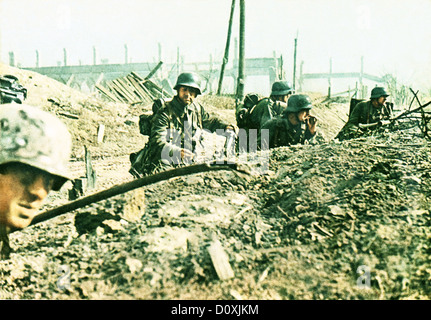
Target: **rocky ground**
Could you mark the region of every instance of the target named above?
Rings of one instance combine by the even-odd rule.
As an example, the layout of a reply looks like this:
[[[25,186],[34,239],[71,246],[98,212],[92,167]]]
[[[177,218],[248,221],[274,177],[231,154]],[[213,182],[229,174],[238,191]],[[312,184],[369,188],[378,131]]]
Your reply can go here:
[[[150,300],[195,299],[245,300],[320,299],[429,299],[431,295],[430,207],[431,185],[431,143],[416,129],[380,132],[375,135],[342,142],[332,140],[346,119],[348,99],[326,99],[310,93],[315,102],[313,113],[317,115],[327,143],[275,149],[266,154],[237,158],[252,169],[250,175],[230,170],[192,174],[163,181],[101,201],[9,235],[14,252],[8,260],[0,261],[0,298],[5,299],[144,299]],[[71,90],[55,83],[65,91],[65,95],[38,93],[38,100],[44,108],[58,114],[58,109],[78,115],[78,119],[64,118],[75,138],[74,151],[71,167],[74,177],[84,175],[83,149],[86,145],[93,156],[93,166],[97,174],[96,192],[133,179],[129,172],[129,154],[143,147],[145,137],[139,134],[136,117],[149,107],[107,104],[94,97],[78,99]],[[227,97],[201,97],[211,111],[228,120],[233,120],[233,100]],[[50,195],[45,210],[68,202],[68,183],[59,193]],[[104,142],[97,143],[97,126],[104,123],[107,129]],[[256,159],[268,162],[267,170],[256,171]],[[52,80],[44,79],[37,82],[37,87],[44,87]],[[48,102],[49,98],[59,103]]]

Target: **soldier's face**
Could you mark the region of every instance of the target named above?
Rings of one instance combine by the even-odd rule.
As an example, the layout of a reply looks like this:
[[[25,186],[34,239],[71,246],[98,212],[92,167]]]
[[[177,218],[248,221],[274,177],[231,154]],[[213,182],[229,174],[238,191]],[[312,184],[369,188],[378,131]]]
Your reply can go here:
[[[308,118],[310,114],[309,111],[310,110],[302,110],[298,112],[298,118],[300,122],[304,122],[306,118]]]
[[[15,168],[0,174],[0,224],[13,229],[21,229],[26,227],[30,224],[32,220],[37,214],[39,209],[42,205],[44,200],[52,188],[54,180],[50,174],[44,172],[33,168],[28,170],[18,170]]]
[[[186,105],[187,105],[191,104],[196,97],[197,95],[196,89],[190,87],[186,87],[182,86],[183,87],[179,87],[178,92],[178,98]]]
[[[290,95],[291,94],[286,94],[288,95],[281,95],[276,97],[276,101],[279,101],[287,103],[288,99]]]
[[[377,99],[377,101],[379,106],[383,106],[385,103],[387,98],[383,96]]]

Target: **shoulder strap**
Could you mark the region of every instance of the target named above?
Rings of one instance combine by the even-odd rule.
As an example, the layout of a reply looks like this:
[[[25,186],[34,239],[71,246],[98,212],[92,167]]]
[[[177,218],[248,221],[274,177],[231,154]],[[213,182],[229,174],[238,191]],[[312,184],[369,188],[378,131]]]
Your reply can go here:
[[[203,128],[202,113],[202,106],[198,103],[193,103],[195,109],[197,114],[198,121],[200,128]]]

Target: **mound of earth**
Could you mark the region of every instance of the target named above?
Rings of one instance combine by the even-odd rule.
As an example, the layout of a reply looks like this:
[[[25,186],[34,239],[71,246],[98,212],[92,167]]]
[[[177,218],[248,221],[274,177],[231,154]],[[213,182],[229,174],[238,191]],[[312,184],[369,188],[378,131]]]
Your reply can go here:
[[[246,174],[230,170],[201,173],[169,179],[98,202],[10,235],[13,252],[9,260],[0,261],[0,299],[140,299],[155,300],[190,299],[248,300],[309,299],[429,299],[431,273],[430,228],[431,162],[430,143],[413,130],[381,133],[340,143],[332,140],[347,118],[348,100],[324,100],[315,96],[313,113],[318,116],[327,143],[273,149],[268,152],[237,158],[254,169],[255,160],[268,161],[266,169]],[[140,148],[126,140],[132,136],[143,143],[136,126],[131,126],[129,134],[118,135],[116,143],[121,146],[108,157],[95,157],[92,162],[97,174],[98,184],[94,192],[130,180],[128,154]],[[233,99],[227,97],[201,96],[202,101],[210,110],[227,119],[233,119]],[[111,114],[110,122],[125,120],[107,106],[105,111],[83,104],[81,108],[101,117],[104,112]],[[76,158],[71,165],[76,176],[86,170],[82,159]],[[62,190],[46,208],[68,201],[66,190]],[[94,145],[92,150],[110,148]],[[68,124],[78,120],[66,119]]]
[[[46,76],[30,71],[12,67],[4,64],[0,64],[0,74],[11,74],[16,76],[20,82],[28,91],[28,96],[24,103],[39,107],[56,115],[68,126],[73,138],[73,158],[82,159],[84,155],[84,147],[85,145],[93,156],[117,156],[125,153],[135,145],[140,145],[141,139],[137,127],[138,116],[143,112],[139,106],[131,107],[125,104],[108,102],[104,101],[94,94],[90,96]],[[98,130],[102,125],[104,129],[104,141],[98,142]]]

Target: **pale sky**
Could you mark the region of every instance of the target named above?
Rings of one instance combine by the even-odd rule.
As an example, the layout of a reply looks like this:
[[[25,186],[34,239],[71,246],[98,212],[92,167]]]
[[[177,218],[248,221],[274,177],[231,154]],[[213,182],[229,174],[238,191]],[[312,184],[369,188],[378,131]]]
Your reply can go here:
[[[224,54],[231,0],[0,0],[1,60],[8,63],[8,51],[14,51],[16,61],[24,67],[34,67],[36,59],[35,50],[39,50],[40,66],[54,66],[63,61],[63,47],[68,51],[68,65],[93,64],[93,46],[97,48],[98,59],[108,59],[110,63],[124,63],[124,44],[128,45],[128,55],[132,62],[156,62],[158,58],[158,43],[162,44],[162,60],[167,63],[175,63],[178,46],[186,62],[199,62],[208,61],[211,54],[215,61],[221,61]],[[430,88],[431,60],[431,0],[246,0],[246,58],[262,57],[283,56],[288,81],[292,76],[294,38],[298,33],[298,47],[297,62],[304,61],[304,72],[329,72],[329,58],[333,62],[333,72],[358,72],[360,68],[360,57],[364,56],[365,72],[378,76],[391,73],[409,86]],[[232,62],[234,39],[238,37],[239,5],[237,0],[235,12],[230,55]]]

